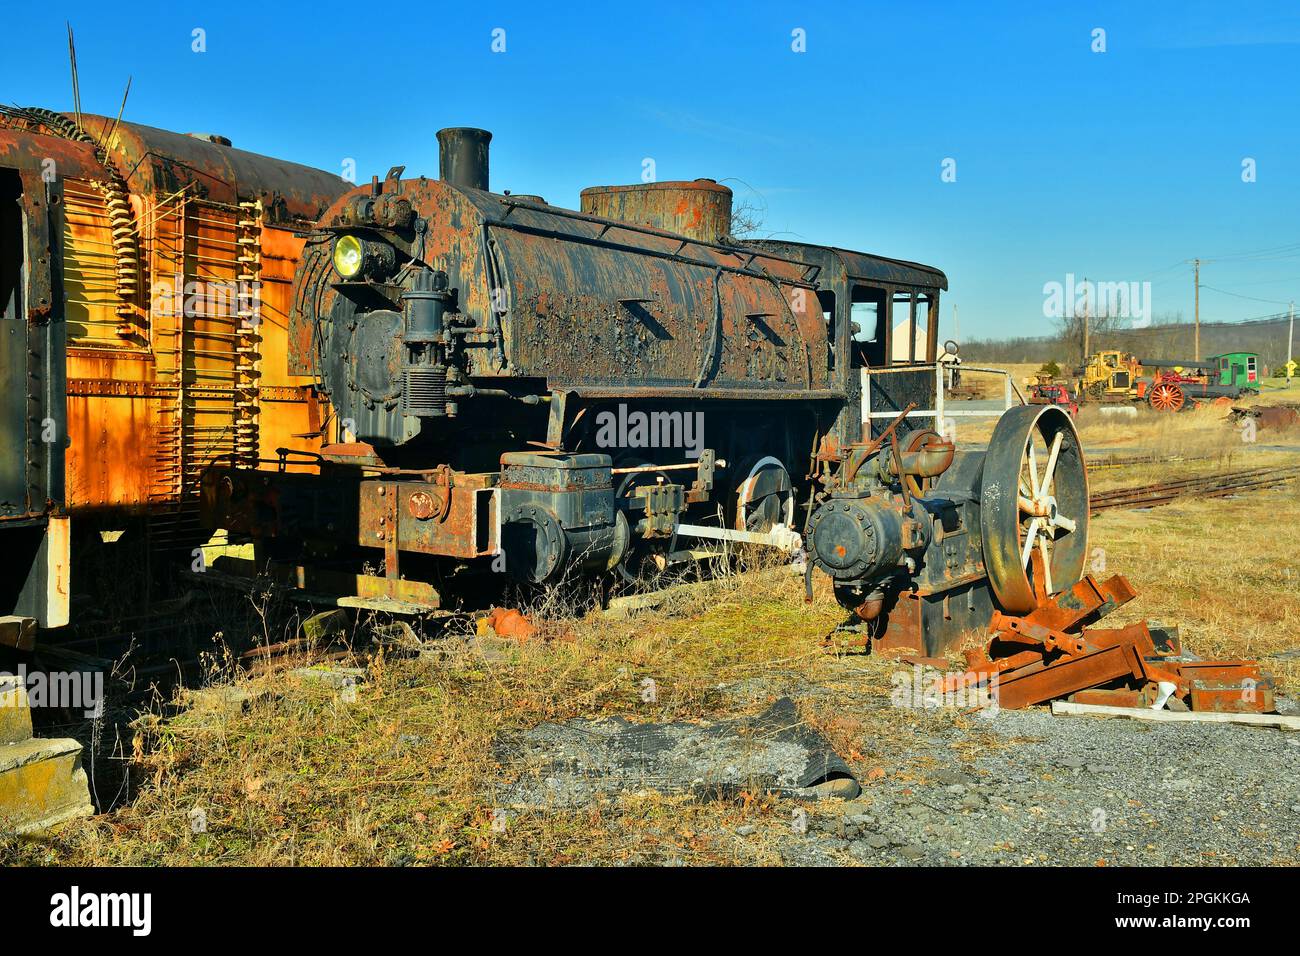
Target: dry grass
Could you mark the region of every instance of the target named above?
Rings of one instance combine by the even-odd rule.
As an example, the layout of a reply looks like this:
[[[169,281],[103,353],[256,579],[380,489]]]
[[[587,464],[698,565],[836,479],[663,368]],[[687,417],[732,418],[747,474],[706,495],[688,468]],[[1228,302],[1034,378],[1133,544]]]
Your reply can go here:
[[[1233,450],[1246,444],[1240,431],[1231,425],[1227,408],[1207,404],[1192,410],[1175,413],[1162,413],[1143,406],[1135,406],[1137,414],[1133,416],[1107,415],[1098,405],[1086,405],[1081,408],[1076,424],[1086,448],[1094,454],[1114,451],[1147,454],[1159,457],[1189,457],[1208,453],[1221,449]]]
[[[1255,396],[1245,396],[1234,404],[1240,405],[1293,403],[1300,402],[1300,377],[1296,377],[1288,387],[1284,378],[1269,378],[1260,383],[1260,393]]]
[[[1294,528],[1300,525],[1300,484],[1295,481],[1274,490],[1245,493],[1238,498],[1180,501],[1168,506],[1139,512],[1107,512],[1092,519],[1092,544],[1102,549],[1107,571],[1124,573],[1136,586],[1141,598],[1114,616],[1120,624],[1146,617],[1180,624],[1185,643],[1202,657],[1259,657],[1291,694],[1300,691],[1300,659],[1269,659],[1279,653],[1300,647],[1300,554],[1295,545]]]
[[[776,863],[775,836],[788,831],[787,811],[759,794],[729,804],[640,792],[569,813],[519,812],[502,833],[491,827],[501,773],[491,755],[496,733],[563,718],[620,715],[636,720],[696,720],[756,712],[780,694],[804,689],[800,707],[864,780],[881,773],[904,780],[924,777],[930,758],[911,746],[917,734],[956,724],[966,730],[963,760],[999,743],[961,716],[885,706],[893,662],[826,654],[820,642],[841,617],[824,587],[813,606],[804,605],[797,576],[768,573],[759,579],[729,578],[696,590],[677,604],[622,622],[593,615],[565,622],[565,640],[510,645],[501,660],[487,660],[452,639],[442,663],[376,657],[350,704],[335,689],[283,673],[237,682],[252,700],[246,708],[196,708],[167,721],[144,717],[134,772],[149,780],[133,804],[91,821],[77,822],[48,843],[0,846],[0,858],[75,864],[535,864],[643,862]],[[1117,624],[1145,617],[1180,622],[1186,645],[1205,656],[1262,656],[1286,689],[1300,686],[1296,662],[1268,658],[1298,644],[1300,557],[1266,529],[1296,526],[1300,504],[1293,487],[1229,500],[1191,502],[1143,513],[1109,513],[1095,520],[1092,543],[1103,551],[1107,572],[1122,571],[1138,586],[1140,598],[1116,615]],[[659,685],[657,704],[642,702],[638,685],[648,675]],[[759,827],[757,837],[741,840],[729,835],[743,822]],[[191,833],[191,812],[205,813],[208,832]],[[750,697],[723,691],[744,686]]]
[[[1176,414],[1164,414],[1140,407],[1136,417],[1104,416],[1096,406],[1083,407],[1076,423],[1090,466],[1090,484],[1093,490],[1105,490],[1228,471],[1295,464],[1296,453],[1275,447],[1300,445],[1300,435],[1293,430],[1281,432],[1262,430],[1252,435],[1233,425],[1224,407],[1208,406]]]
[[[42,851],[30,843],[8,849],[21,857],[96,864],[279,863],[342,864],[410,862],[552,862],[573,848],[606,860],[591,844],[591,818],[534,821],[527,815],[505,835],[492,832],[493,789],[500,777],[490,747],[497,732],[578,716],[623,715],[635,720],[693,720],[729,714],[735,709],[718,685],[762,676],[778,687],[816,683],[838,664],[819,644],[841,616],[827,593],[812,606],[802,603],[800,578],[768,575],[761,590],[745,577],[725,578],[669,609],[620,623],[595,615],[566,623],[564,640],[506,645],[501,660],[487,660],[453,638],[441,663],[374,657],[352,703],[334,688],[283,673],[236,682],[250,702],[245,709],[214,706],[187,711],[167,721],[148,715],[140,720],[135,769],[150,781],[132,805],[91,821],[74,823]],[[677,807],[675,798],[641,799],[631,816],[621,815],[614,826],[624,829],[660,812],[679,825],[697,810]],[[648,676],[659,686],[656,704],[642,702],[639,683]],[[207,833],[191,833],[191,812],[198,808],[206,815]],[[606,849],[624,845],[611,837]]]
[[[893,661],[826,653],[821,640],[843,619],[820,575],[814,605],[803,603],[801,578],[769,569],[753,577],[731,576],[688,590],[668,605],[623,621],[578,613],[550,594],[539,609],[544,641],[505,643],[487,658],[459,637],[448,638],[440,660],[378,656],[363,661],[368,675],[351,700],[336,688],[281,672],[255,678],[234,675],[219,659],[213,675],[219,688],[237,688],[248,703],[231,707],[211,698],[166,720],[154,713],[140,719],[131,773],[140,785],[133,803],[89,821],[75,822],[45,842],[0,842],[0,862],[177,865],[381,864],[779,863],[775,837],[788,831],[788,809],[758,793],[730,803],[651,793],[628,794],[573,812],[514,811],[504,831],[493,830],[493,814],[505,779],[491,752],[495,735],[547,721],[620,715],[633,720],[702,720],[756,713],[781,694],[796,694],[803,717],[823,732],[860,778],[922,779],[932,758],[914,746],[917,735],[955,726],[963,730],[960,758],[970,760],[1002,742],[959,714],[887,706]],[[1300,645],[1300,556],[1293,543],[1300,516],[1298,484],[1236,498],[1183,502],[1145,512],[1109,512],[1094,519],[1092,539],[1098,574],[1125,573],[1141,596],[1113,617],[1116,624],[1147,618],[1180,624],[1186,646],[1203,656],[1258,656],[1291,694],[1300,691],[1300,660],[1275,657]],[[1129,485],[1204,468],[1249,467],[1278,457],[1224,443],[1221,413],[1080,424],[1090,455],[1145,445],[1190,457],[1193,448],[1210,456],[1176,464],[1132,464],[1094,474],[1094,485]],[[659,688],[655,704],[641,700],[641,681],[649,676]],[[757,835],[741,840],[733,832],[742,822],[757,826]],[[206,818],[206,832],[192,832],[196,809]],[[815,804],[811,815],[837,812]]]

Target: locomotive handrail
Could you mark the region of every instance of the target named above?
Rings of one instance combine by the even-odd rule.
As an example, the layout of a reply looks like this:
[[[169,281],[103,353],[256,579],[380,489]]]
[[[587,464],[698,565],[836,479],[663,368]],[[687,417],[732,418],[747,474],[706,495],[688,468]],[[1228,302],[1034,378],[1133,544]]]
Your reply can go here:
[[[681,250],[690,245],[716,250],[730,256],[741,258],[748,254],[750,263],[760,254],[752,249],[740,249],[683,237],[630,223],[614,222],[571,210],[503,199],[502,204],[512,208],[525,208],[602,227],[601,233],[594,237],[562,232],[542,227],[506,221],[506,217],[484,216],[484,225],[501,227],[532,234],[602,246],[627,251],[634,251],[687,264],[719,268],[752,277],[761,277],[762,273],[752,269],[748,265],[736,266],[683,256]],[[604,233],[615,228],[663,239],[680,240],[678,252],[670,253],[606,239]],[[762,257],[799,267],[804,277],[796,281],[811,284],[820,270],[820,266],[763,252]]]
[[[705,390],[688,385],[640,386],[584,386],[576,384],[564,383],[553,387],[580,397],[593,399],[627,397],[680,398],[719,400],[741,399],[797,401],[846,401],[848,396],[844,391],[833,389],[808,389],[792,390],[782,387],[777,383],[747,388],[709,385]]]
[[[870,423],[884,419],[893,419],[898,413],[898,408],[872,409],[871,376],[911,372],[935,375],[933,406],[928,408],[913,407],[905,415],[909,418],[934,418],[937,431],[945,419],[998,417],[1014,406],[1028,404],[1008,370],[988,367],[961,366],[962,372],[981,372],[1001,375],[1004,379],[1003,407],[995,409],[955,409],[947,407],[944,392],[944,363],[912,363],[886,367],[862,369],[862,420],[869,433]]]

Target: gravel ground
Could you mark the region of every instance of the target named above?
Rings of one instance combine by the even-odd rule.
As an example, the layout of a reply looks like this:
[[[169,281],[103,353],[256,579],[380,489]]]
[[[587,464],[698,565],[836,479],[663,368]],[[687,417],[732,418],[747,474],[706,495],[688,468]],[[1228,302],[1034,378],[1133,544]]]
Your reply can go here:
[[[1155,724],[1124,719],[1061,718],[1039,709],[1000,713],[982,726],[1017,743],[960,764],[949,745],[960,735],[954,731],[917,744],[937,760],[921,784],[882,780],[868,786],[863,796],[827,819],[819,817],[803,841],[783,840],[782,857],[792,864],[838,863],[842,853],[867,864],[1185,865],[1276,864],[1297,861],[1300,851],[1300,734],[1216,724]]]
[[[680,723],[633,723],[621,718],[543,723],[521,734],[504,735],[494,746],[498,761],[514,769],[516,779],[501,791],[501,801],[508,806],[528,808],[571,808],[585,805],[596,797],[651,789],[664,793],[691,793],[704,797],[733,797],[743,790],[817,799],[812,787],[830,778],[844,778],[850,797],[860,792],[848,767],[822,736],[803,724],[793,701],[785,696],[755,717],[704,724]]]
[[[858,797],[811,802],[787,791],[770,815],[712,832],[738,862],[783,862],[789,865],[1276,865],[1300,862],[1300,733],[1217,724],[1158,724],[1133,720],[1052,716],[1046,708],[1002,712],[974,722],[988,744],[968,749],[970,731],[941,723],[906,742],[907,769],[868,776]],[[598,793],[605,796],[661,784],[668,790],[689,789],[703,774],[683,757],[697,747],[699,729],[667,724],[672,758],[656,765],[653,783],[640,773],[619,773],[606,735],[562,725],[544,725],[528,735],[520,752],[534,772],[517,777],[512,802],[562,813]],[[790,758],[791,772],[771,768],[788,786],[805,766],[803,750],[775,748],[762,751],[759,763]],[[722,722],[706,733],[712,767],[724,766],[716,757],[729,725]],[[859,749],[871,754],[873,741],[864,738]],[[609,727],[621,733],[634,726],[617,722]],[[642,862],[675,863],[670,857]],[[805,688],[807,700],[820,692]]]

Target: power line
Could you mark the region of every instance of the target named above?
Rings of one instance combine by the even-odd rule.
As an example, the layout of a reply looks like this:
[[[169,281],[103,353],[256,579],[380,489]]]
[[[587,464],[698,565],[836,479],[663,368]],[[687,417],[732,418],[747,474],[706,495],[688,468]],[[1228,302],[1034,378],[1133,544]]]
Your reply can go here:
[[[1290,243],[1282,245],[1244,252],[1220,255],[1215,257],[1201,257],[1202,263],[1213,261],[1226,261],[1252,258],[1290,250],[1300,250],[1300,243]],[[1281,258],[1288,258],[1292,256],[1284,256]]]
[[[1235,283],[1239,285],[1248,285],[1269,284],[1281,282],[1300,282],[1300,276],[1293,276],[1289,277],[1284,277],[1262,280],[1253,280],[1245,282]]]
[[[1214,287],[1209,286],[1202,283],[1200,287],[1207,290],[1214,291],[1243,299],[1271,304],[1288,305],[1290,302],[1283,300],[1273,300],[1243,295],[1239,293],[1232,292]]]

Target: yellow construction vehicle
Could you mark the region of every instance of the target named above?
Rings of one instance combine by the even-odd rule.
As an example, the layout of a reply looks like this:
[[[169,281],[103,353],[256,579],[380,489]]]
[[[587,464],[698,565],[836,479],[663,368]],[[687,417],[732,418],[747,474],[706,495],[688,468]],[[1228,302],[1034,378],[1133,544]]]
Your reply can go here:
[[[1128,402],[1137,398],[1137,381],[1142,371],[1142,365],[1135,356],[1118,350],[1104,350],[1096,353],[1082,366],[1075,368],[1075,391],[1080,402]]]

